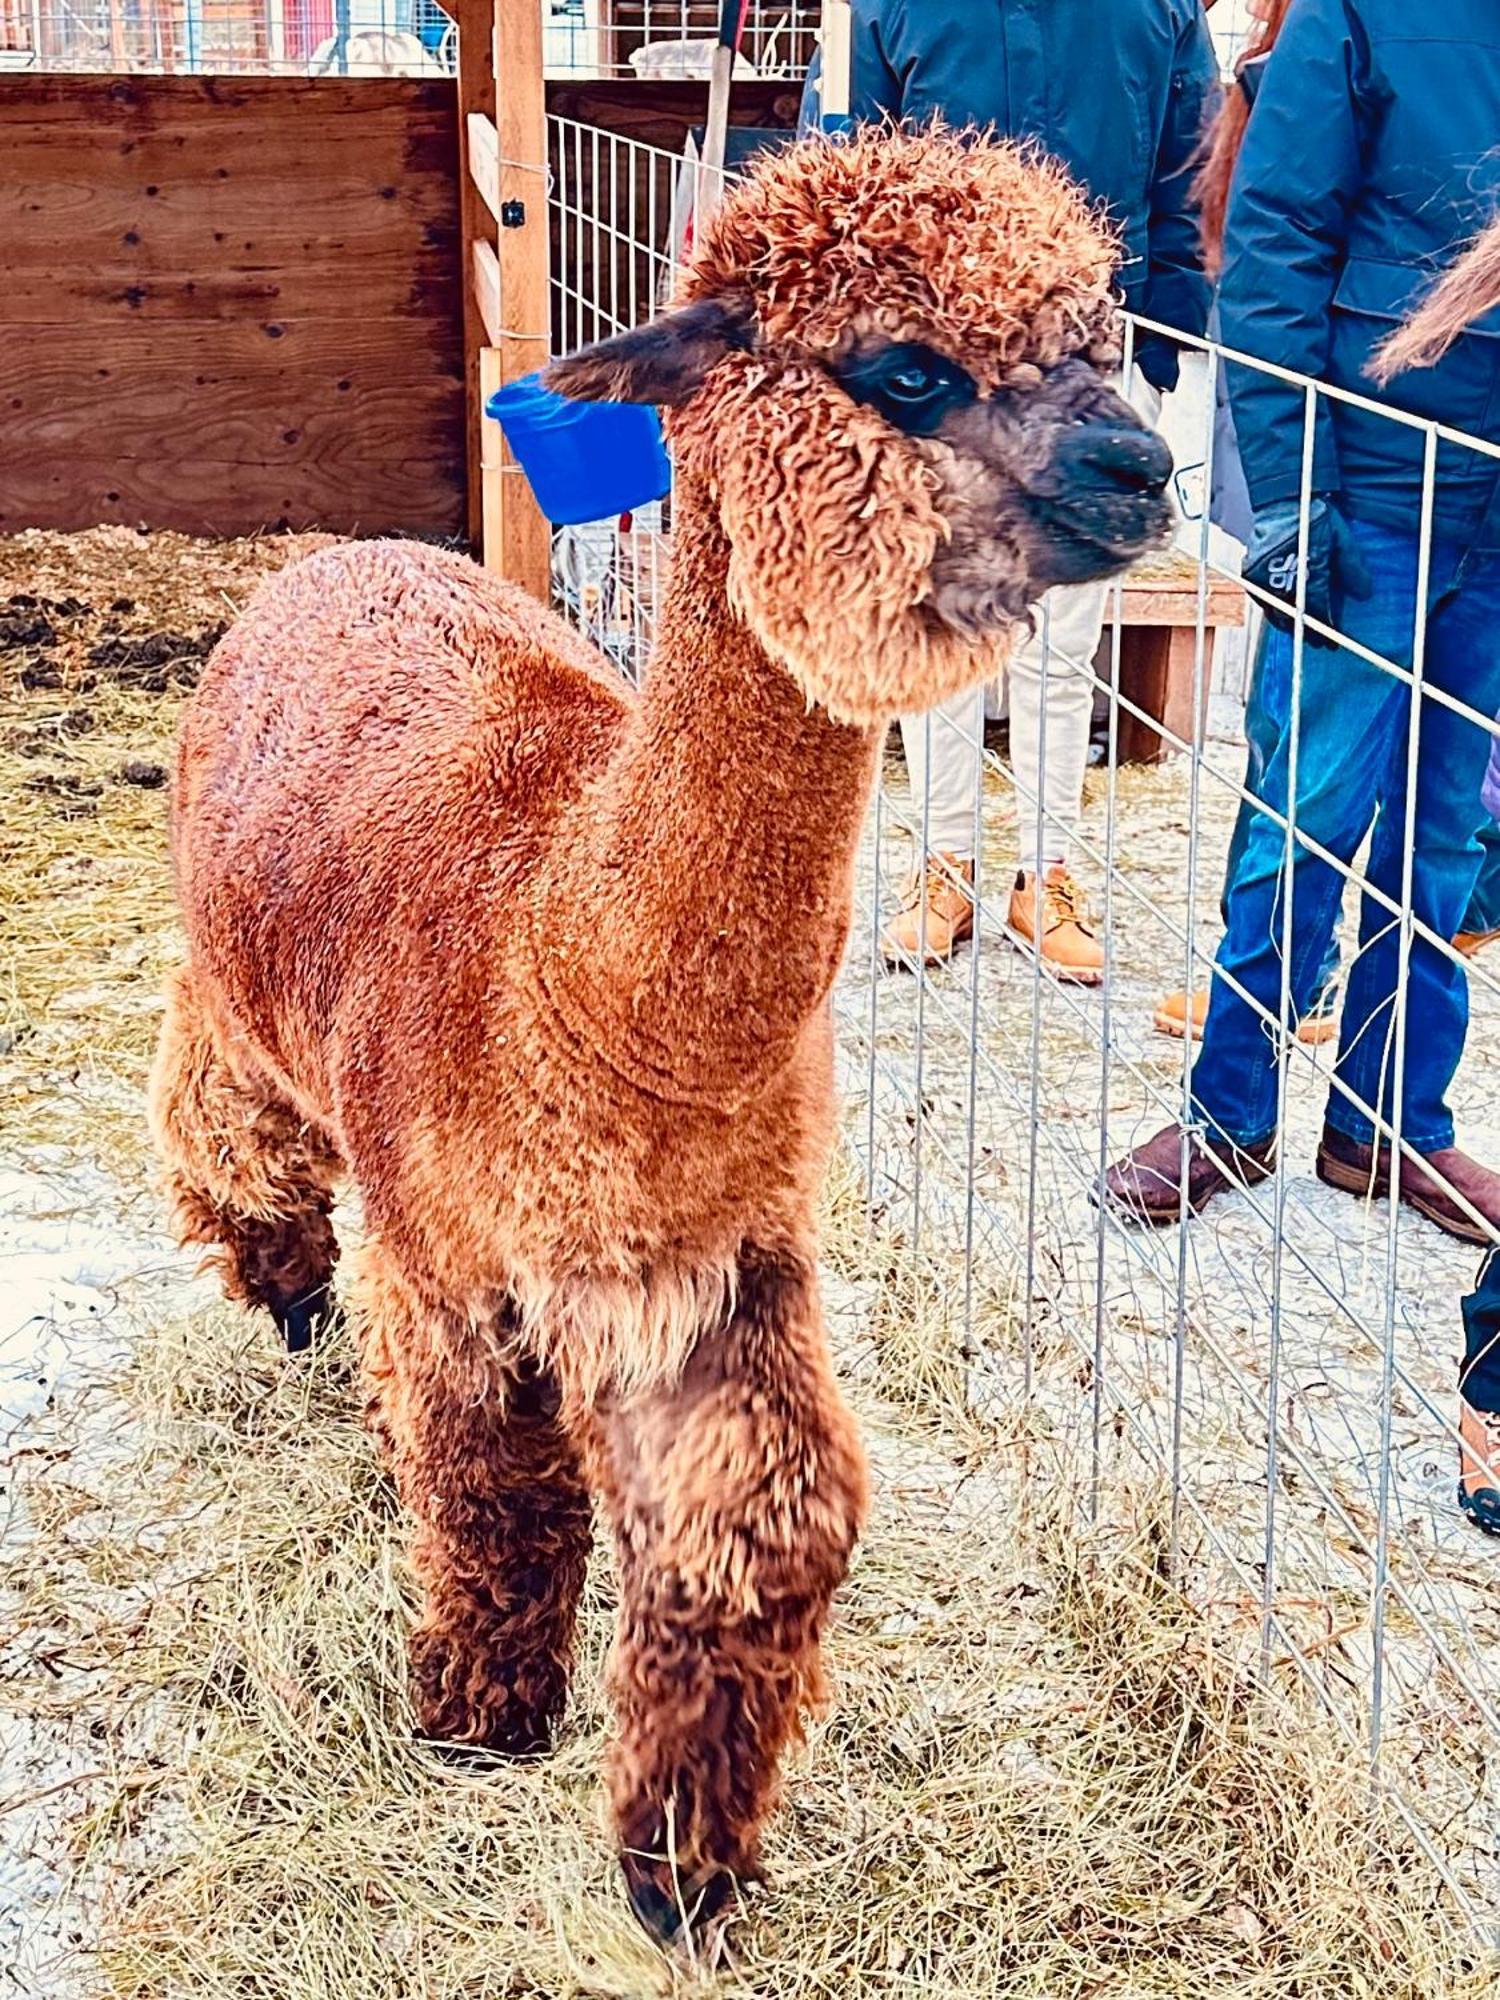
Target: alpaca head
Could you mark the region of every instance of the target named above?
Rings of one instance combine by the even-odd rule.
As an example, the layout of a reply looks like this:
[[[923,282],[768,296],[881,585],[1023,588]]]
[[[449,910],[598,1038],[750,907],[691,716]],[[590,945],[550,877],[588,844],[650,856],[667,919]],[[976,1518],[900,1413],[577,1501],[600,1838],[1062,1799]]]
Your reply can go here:
[[[1118,251],[1106,228],[1061,170],[1010,144],[884,131],[839,144],[807,143],[771,157],[725,198],[703,235],[672,312],[554,364],[547,379],[566,395],[665,404],[677,469],[707,492],[728,539],[730,599],[766,648],[834,717],[863,723],[928,706],[1001,665],[1017,625],[1048,586],[1111,574],[1161,539],[1169,523],[1170,454],[1103,379],[1119,358],[1112,284]]]

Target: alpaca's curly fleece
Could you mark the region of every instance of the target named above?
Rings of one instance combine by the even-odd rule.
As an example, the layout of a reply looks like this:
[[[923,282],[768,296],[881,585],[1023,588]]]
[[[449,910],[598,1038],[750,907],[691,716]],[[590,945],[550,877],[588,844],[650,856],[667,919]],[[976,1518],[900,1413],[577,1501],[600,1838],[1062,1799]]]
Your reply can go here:
[[[1033,149],[1010,142],[984,142],[929,126],[916,133],[869,129],[836,144],[788,149],[761,167],[714,214],[680,288],[683,301],[744,296],[751,304],[764,341],[779,351],[827,358],[863,329],[930,341],[962,363],[986,390],[999,385],[1018,364],[1049,366],[1080,351],[1105,362],[1119,351],[1113,283],[1120,253],[1110,226],[1061,167]]]
[[[170,989],[152,1095],[155,1132],[185,1234],[218,1243],[234,1292],[287,1318],[325,1295],[333,1265],[327,1213],[337,1175],[358,1184],[370,1233],[351,1294],[375,1409],[409,1513],[425,1607],[413,1644],[413,1688],[424,1727],[445,1738],[522,1751],[546,1741],[563,1702],[592,1489],[603,1493],[621,1553],[614,1806],[631,1889],[647,1921],[670,1930],[679,1893],[721,1896],[725,1874],[751,1875],[782,1749],[819,1684],[818,1636],[865,1510],[864,1458],[829,1365],[817,1292],[815,1206],[834,1124],[829,993],[848,933],[855,849],[886,716],[985,672],[989,655],[933,625],[922,603],[946,523],[934,455],[847,401],[812,362],[871,324],[941,342],[987,384],[1108,342],[1111,242],[1060,174],[1009,149],[931,135],[802,148],[771,162],[725,202],[699,250],[689,296],[753,302],[760,351],[709,351],[706,386],[676,414],[679,472],[671,589],[644,695],[637,699],[558,619],[460,558],[415,545],[367,544],[328,550],[268,581],[210,661],[183,724],[173,798],[173,850],[190,958]]]

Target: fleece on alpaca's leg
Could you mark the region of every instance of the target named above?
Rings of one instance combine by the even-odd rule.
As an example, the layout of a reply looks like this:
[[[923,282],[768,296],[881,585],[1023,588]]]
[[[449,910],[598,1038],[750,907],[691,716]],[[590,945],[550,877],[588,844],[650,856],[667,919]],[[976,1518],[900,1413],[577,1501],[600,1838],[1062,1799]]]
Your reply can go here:
[[[603,1416],[604,1484],[619,1549],[622,1601],[610,1681],[621,1719],[610,1779],[620,1842],[637,1902],[661,1895],[666,1872],[645,1862],[655,1856],[695,1893],[709,1890],[716,1870],[751,1878],[759,1869],[758,1831],[774,1799],[780,1753],[822,1691],[817,1648],[830,1599],[844,1574],[867,1502],[863,1451],[830,1369],[811,1268],[793,1256],[746,1257],[735,1309],[726,1327],[699,1342],[680,1384],[623,1402]]]
[[[374,1246],[363,1253],[354,1299],[374,1426],[385,1442],[402,1502],[413,1524],[412,1563],[424,1594],[424,1609],[410,1643],[413,1706],[421,1733],[438,1741],[527,1756],[548,1748],[565,1705],[576,1615],[592,1534],[592,1509],[577,1446],[560,1421],[561,1393],[553,1372],[515,1347],[515,1321],[493,1328],[481,1349],[471,1329],[416,1297]]]
[[[270,1310],[292,1351],[305,1347],[331,1310],[330,1284],[339,1249],[329,1217],[341,1163],[327,1141],[273,1090],[247,1081],[230,1068],[207,1016],[189,967],[169,974],[163,1026],[148,1092],[148,1112],[180,1241],[207,1246],[229,1297]]]

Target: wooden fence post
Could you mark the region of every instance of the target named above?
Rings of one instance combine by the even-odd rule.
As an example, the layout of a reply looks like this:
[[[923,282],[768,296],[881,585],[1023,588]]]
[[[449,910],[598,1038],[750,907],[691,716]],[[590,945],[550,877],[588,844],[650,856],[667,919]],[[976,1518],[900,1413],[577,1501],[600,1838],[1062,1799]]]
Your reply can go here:
[[[547,129],[543,75],[542,0],[495,0],[494,18],[498,151],[500,325],[497,338],[499,380],[503,385],[532,372],[544,363],[550,351],[549,189]],[[498,548],[486,536],[485,563],[546,601],[551,589],[550,526],[539,510],[524,477],[506,452],[502,455],[499,496]]]
[[[541,367],[550,350],[549,188],[543,66],[542,0],[455,0],[459,8],[459,87],[465,367],[467,406],[468,531],[485,564],[547,602],[551,591],[550,528],[496,425],[482,413],[490,392]]]
[[[822,27],[822,49],[821,108],[823,128],[831,133],[841,129],[848,123],[852,98],[852,15],[849,0],[824,0]]]
[[[492,260],[495,255],[495,221],[480,186],[471,119],[488,123],[492,131],[496,98],[493,62],[493,0],[452,0],[458,25],[458,132],[460,153],[461,283],[466,424],[467,536],[475,552],[484,551],[483,490],[483,393],[480,377],[480,353],[491,338],[475,281],[476,261],[487,248]]]

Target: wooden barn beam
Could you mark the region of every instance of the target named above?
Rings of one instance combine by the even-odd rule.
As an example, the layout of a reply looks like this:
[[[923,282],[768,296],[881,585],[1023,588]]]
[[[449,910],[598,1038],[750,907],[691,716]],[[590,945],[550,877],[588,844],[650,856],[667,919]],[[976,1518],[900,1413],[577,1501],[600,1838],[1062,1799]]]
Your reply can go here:
[[[501,288],[499,261],[494,246],[482,240],[472,245],[472,283],[487,342],[490,347],[496,346],[500,340],[502,323],[500,306]]]
[[[507,384],[543,366],[550,349],[550,291],[547,130],[543,70],[543,29],[541,0],[495,0],[494,21],[500,211],[498,247],[501,328],[496,346],[500,384]],[[484,561],[546,602],[551,592],[550,526],[537,506],[527,482],[506,449],[500,459],[498,543],[486,539]]]
[[[483,471],[484,447],[479,355],[489,338],[473,282],[477,247],[486,243],[493,253],[496,224],[478,188],[472,145],[471,118],[480,116],[492,122],[496,99],[493,60],[493,0],[447,0],[458,27],[458,112],[461,248],[459,270],[462,304],[465,408],[466,526],[469,543],[477,551],[483,548]]]
[[[468,173],[498,228],[500,221],[500,165],[498,132],[494,120],[486,113],[475,111],[469,113],[467,118],[468,154]]]

